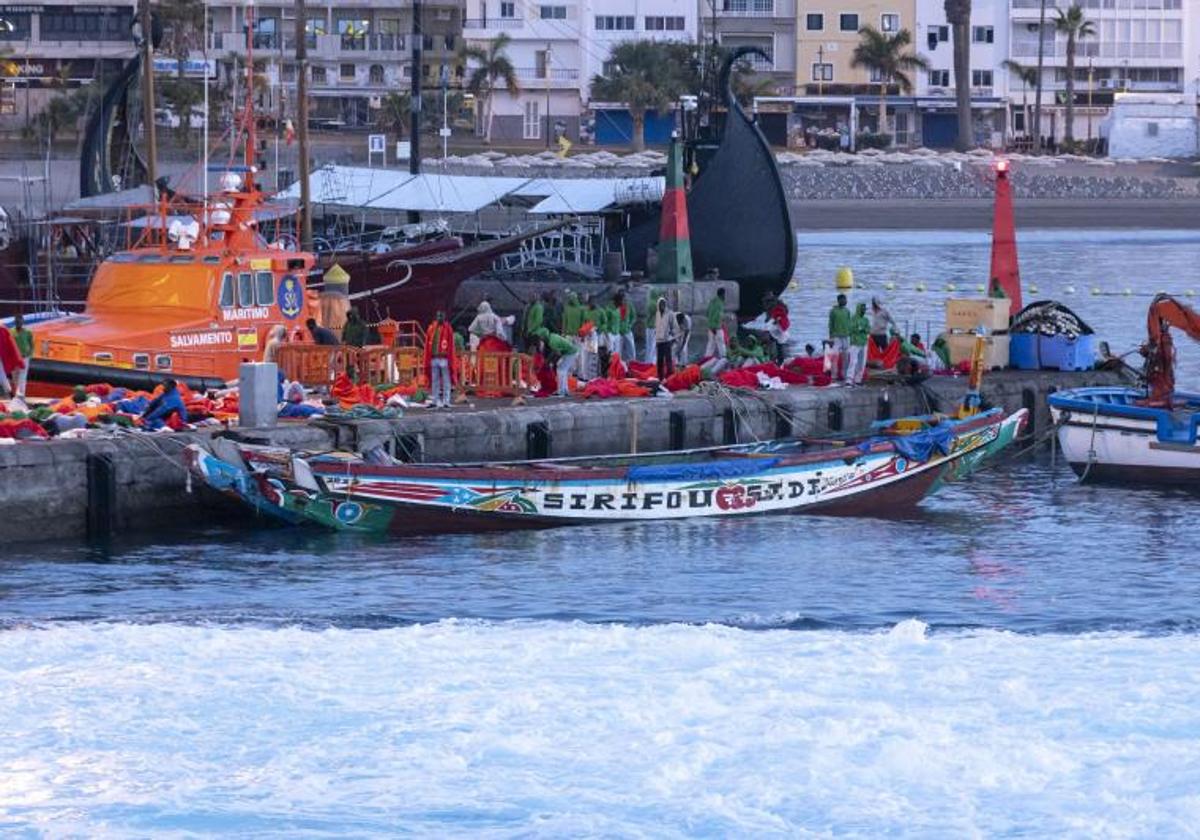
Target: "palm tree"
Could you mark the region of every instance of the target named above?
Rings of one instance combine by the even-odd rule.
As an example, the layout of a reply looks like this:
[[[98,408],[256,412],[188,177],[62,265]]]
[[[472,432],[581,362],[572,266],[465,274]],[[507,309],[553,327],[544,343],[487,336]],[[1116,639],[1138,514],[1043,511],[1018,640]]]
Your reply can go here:
[[[633,123],[632,146],[635,152],[645,149],[644,131],[646,114],[650,112],[667,113],[684,92],[683,71],[671,60],[673,52],[666,44],[650,41],[628,41],[617,44],[613,49],[608,64],[610,69],[602,75],[595,76],[591,83],[591,97],[597,100],[626,103]]]
[[[928,70],[928,61],[920,54],[904,51],[913,42],[909,29],[902,29],[891,35],[883,33],[869,25],[859,29],[860,43],[855,47],[850,66],[872,70],[879,78],[880,87],[879,134],[887,134],[887,105],[886,101],[888,85],[894,83],[901,92],[908,93],[915,88],[909,73],[916,70]]]
[[[1022,109],[1024,116],[1025,132],[1027,136],[1031,133],[1030,118],[1028,103],[1028,89],[1036,85],[1039,75],[1036,67],[1031,67],[1012,60],[1004,60],[1001,66],[1021,81],[1023,87],[1022,92]]]
[[[1075,61],[1079,39],[1096,36],[1096,25],[1086,18],[1083,9],[1076,3],[1065,11],[1058,9],[1055,30],[1067,36],[1066,53],[1066,68],[1067,78],[1064,146],[1071,147],[1074,143],[1073,129],[1074,117]]]
[[[973,142],[973,124],[971,108],[970,30],[971,0],[945,0],[944,9],[947,21],[953,29],[953,55],[955,82],[956,102],[958,117],[958,132],[956,147],[959,151],[965,151]]]
[[[505,52],[512,38],[506,33],[501,33],[486,47],[464,44],[459,53],[463,60],[476,64],[470,71],[467,82],[467,89],[483,102],[485,114],[485,142],[491,144],[494,94],[500,83],[512,97],[520,95],[520,89],[515,68]]]

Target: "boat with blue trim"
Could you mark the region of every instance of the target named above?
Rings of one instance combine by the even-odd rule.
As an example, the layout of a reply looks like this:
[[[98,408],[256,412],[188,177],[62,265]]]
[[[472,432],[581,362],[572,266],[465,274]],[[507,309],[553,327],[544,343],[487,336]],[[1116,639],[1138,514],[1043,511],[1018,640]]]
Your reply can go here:
[[[1170,328],[1178,328],[1194,340],[1200,340],[1200,313],[1168,294],[1158,294],[1150,305],[1147,316],[1147,342],[1139,349],[1145,360],[1145,388],[1092,387],[1067,390],[1052,394],[1048,400],[1062,450],[1076,475],[1089,479],[1200,487],[1200,448],[1196,435],[1200,424],[1200,395],[1175,390],[1175,351]]]

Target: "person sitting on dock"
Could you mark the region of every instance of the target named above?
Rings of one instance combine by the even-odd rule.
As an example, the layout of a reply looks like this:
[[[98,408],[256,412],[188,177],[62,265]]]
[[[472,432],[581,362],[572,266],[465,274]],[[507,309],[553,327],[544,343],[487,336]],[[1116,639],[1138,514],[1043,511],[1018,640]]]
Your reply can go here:
[[[368,328],[355,308],[351,307],[347,313],[347,319],[342,331],[342,344],[361,348],[367,343],[368,333]]]
[[[725,358],[727,351],[724,326],[726,292],[724,287],[720,287],[708,305],[706,313],[708,332],[708,339],[705,350],[705,357]]]
[[[155,430],[162,428],[173,415],[177,416],[180,422],[185,424],[189,421],[185,404],[177,389],[177,384],[175,380],[169,378],[162,383],[162,392],[151,400],[142,413],[141,417],[144,428]]]
[[[320,346],[338,346],[340,343],[335,333],[331,330],[318,324],[315,318],[309,317],[306,322],[306,326],[314,343]]]
[[[842,380],[848,381],[847,372],[847,363],[849,352],[852,327],[852,316],[847,306],[847,298],[845,294],[838,294],[835,306],[830,310],[828,318],[828,337],[832,350],[832,368],[829,372],[830,377],[835,381]]]
[[[452,374],[454,367],[455,345],[455,334],[451,327],[445,320],[445,313],[439,310],[426,332],[424,358],[425,375],[430,384],[432,401],[435,408],[450,408]]]

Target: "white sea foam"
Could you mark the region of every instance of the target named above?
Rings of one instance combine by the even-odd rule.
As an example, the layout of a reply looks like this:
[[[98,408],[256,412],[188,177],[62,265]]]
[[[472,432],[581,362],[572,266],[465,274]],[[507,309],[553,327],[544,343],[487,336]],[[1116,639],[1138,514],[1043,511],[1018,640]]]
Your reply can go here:
[[[92,836],[390,834],[727,836],[834,835],[1177,837],[1192,834],[1200,819],[1200,636],[1019,636],[1002,633],[932,634],[916,620],[879,633],[761,631],[679,625],[638,628],[556,623],[493,624],[450,622],[387,630],[236,629],[174,626],[70,625],[0,632],[0,831]]]

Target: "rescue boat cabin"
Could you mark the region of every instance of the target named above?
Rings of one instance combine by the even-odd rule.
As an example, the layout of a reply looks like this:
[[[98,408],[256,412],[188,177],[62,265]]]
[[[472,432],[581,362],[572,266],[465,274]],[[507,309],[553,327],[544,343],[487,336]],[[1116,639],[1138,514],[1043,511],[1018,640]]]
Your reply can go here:
[[[242,360],[259,360],[271,329],[282,324],[292,337],[301,331],[307,318],[319,314],[315,295],[307,291],[306,281],[315,264],[314,254],[270,248],[258,232],[255,212],[264,202],[248,177],[248,189],[233,172],[222,178],[225,190],[192,216],[169,216],[165,207],[144,230],[142,243],[105,259],[98,267],[90,286],[84,311],[35,326],[35,355],[60,364],[99,365],[189,376],[235,379]]]

